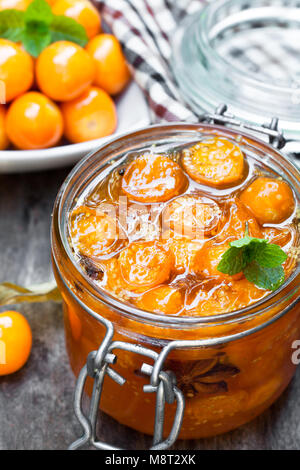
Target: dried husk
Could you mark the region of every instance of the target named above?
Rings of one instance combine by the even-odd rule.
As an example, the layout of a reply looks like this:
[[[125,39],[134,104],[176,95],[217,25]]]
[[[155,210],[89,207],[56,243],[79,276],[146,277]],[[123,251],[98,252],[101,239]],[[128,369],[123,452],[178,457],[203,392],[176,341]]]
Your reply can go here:
[[[0,285],[0,306],[10,305],[14,304],[25,303],[41,303],[50,301],[61,302],[61,295],[59,291],[55,281],[52,281],[44,283],[28,286],[27,288],[11,283],[5,282]]]

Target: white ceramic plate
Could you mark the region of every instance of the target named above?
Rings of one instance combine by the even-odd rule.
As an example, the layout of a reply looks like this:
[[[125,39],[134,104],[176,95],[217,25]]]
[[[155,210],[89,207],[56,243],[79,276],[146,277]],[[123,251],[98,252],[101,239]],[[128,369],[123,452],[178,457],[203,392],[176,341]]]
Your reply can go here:
[[[40,150],[12,150],[0,151],[0,173],[4,174],[26,172],[51,169],[67,166],[74,163],[91,151],[95,149],[113,136],[103,138],[78,144],[72,144]],[[124,92],[117,100],[118,126],[114,135],[132,131],[149,125],[150,121],[149,112],[143,94],[136,84],[133,81]]]

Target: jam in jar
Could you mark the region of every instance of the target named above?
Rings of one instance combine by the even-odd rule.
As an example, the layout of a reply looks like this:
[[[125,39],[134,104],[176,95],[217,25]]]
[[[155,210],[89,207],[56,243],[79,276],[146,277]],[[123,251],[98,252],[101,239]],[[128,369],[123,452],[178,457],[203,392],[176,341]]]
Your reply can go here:
[[[90,312],[94,312],[113,322],[116,340],[137,343],[157,351],[173,340],[218,340],[203,347],[173,349],[167,359],[164,368],[175,373],[178,387],[184,394],[186,405],[180,437],[193,439],[215,435],[232,429],[248,421],[263,411],[281,394],[293,375],[296,366],[292,363],[293,344],[300,334],[299,300],[299,173],[273,148],[246,135],[208,125],[172,125],[155,127],[123,137],[101,149],[76,167],[59,194],[54,212],[53,233],[53,257],[56,276],[64,301],[67,347],[72,368],[78,374],[90,351],[97,350],[105,334],[105,328]],[[105,379],[101,405],[101,409],[122,423],[148,434],[153,433],[155,396],[143,394],[143,387],[150,379],[140,371],[143,358],[127,351],[118,351],[115,368],[127,381],[122,388],[110,379]],[[171,430],[174,415],[174,405],[167,405],[165,420],[165,435]]]

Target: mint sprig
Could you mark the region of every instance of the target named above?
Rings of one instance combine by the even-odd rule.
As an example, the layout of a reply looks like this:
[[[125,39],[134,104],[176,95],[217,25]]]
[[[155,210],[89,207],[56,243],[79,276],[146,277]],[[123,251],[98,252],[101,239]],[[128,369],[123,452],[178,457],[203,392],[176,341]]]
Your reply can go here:
[[[14,10],[15,9],[4,10],[0,12],[0,37],[16,42],[22,42],[26,51],[34,57],[37,57],[43,49],[53,42],[60,40],[66,40],[74,42],[83,47],[88,42],[88,38],[85,29],[76,21],[68,17],[53,14],[50,5],[44,0],[34,0],[28,7],[25,12]]]
[[[271,244],[268,240],[250,237],[246,232],[245,237],[230,243],[230,248],[223,254],[220,262],[217,268],[220,272],[231,275],[237,274],[241,272],[245,275],[246,279],[253,283],[257,286],[264,289],[272,291],[276,290],[285,280],[285,274],[282,265],[287,259],[286,253],[276,244]]]

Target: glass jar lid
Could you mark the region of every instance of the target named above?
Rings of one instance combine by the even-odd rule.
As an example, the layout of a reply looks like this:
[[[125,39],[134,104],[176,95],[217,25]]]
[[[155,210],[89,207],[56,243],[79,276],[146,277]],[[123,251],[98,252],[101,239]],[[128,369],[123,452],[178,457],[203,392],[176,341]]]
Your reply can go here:
[[[211,113],[222,103],[226,103],[233,114],[242,121],[263,125],[275,116],[279,118],[280,126],[287,140],[286,150],[297,154],[300,150],[300,2],[295,0],[230,0],[219,0],[213,2],[185,20],[176,35],[173,46],[172,68],[184,98],[194,111],[200,114],[204,111]]]

